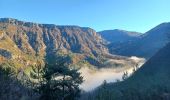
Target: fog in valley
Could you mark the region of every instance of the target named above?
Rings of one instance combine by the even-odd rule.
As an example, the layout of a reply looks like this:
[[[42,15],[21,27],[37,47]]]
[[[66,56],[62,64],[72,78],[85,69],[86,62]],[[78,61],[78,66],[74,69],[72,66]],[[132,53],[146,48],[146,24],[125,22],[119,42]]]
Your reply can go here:
[[[80,69],[80,71],[83,77],[84,81],[81,85],[80,88],[84,90],[85,91],[90,91],[101,85],[104,81],[105,80],[106,80],[108,84],[110,82],[114,82],[118,80],[122,81],[120,80],[122,80],[122,75],[123,77],[124,72],[128,72],[128,75],[131,75],[132,74],[135,67],[134,66],[130,67],[126,67],[126,66],[122,68],[106,68],[96,69],[92,69],[88,67],[84,67]],[[138,64],[138,66],[136,67],[140,68],[142,64],[143,65],[145,61],[143,58],[131,57],[131,59],[134,59]]]

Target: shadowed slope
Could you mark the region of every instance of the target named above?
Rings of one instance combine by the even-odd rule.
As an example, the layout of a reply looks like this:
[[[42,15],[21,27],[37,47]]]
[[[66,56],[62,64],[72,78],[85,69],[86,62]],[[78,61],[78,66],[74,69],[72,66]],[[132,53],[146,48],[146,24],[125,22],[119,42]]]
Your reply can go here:
[[[135,56],[144,57],[148,59],[149,58],[153,56],[157,51],[163,47],[169,42],[168,39],[170,35],[170,23],[163,23],[159,25],[142,35],[137,39],[135,40],[122,43],[113,43],[108,46],[111,53],[120,55],[129,56],[133,55]]]
[[[101,37],[111,43],[116,43],[125,42],[129,40],[137,39],[141,34],[142,33],[128,31],[116,29],[114,30],[106,30],[99,32],[98,32],[101,36]]]
[[[91,100],[134,100],[169,100],[170,98],[170,43],[168,44],[158,52],[149,60],[138,70],[130,77],[124,81],[113,84],[113,83],[108,84],[104,86],[99,87],[95,92],[93,92],[95,96],[89,96],[89,98],[93,98]]]

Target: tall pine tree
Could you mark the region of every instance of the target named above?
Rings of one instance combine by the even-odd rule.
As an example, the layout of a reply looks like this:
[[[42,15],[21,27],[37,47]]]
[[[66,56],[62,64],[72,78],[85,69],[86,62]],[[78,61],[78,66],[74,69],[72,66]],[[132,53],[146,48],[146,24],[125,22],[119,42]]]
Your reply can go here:
[[[81,77],[79,71],[78,73],[78,69],[70,69],[65,62],[61,61],[57,61],[59,62],[55,64],[48,64],[46,63],[44,68],[43,71],[43,81],[42,81],[39,89],[41,94],[42,94],[41,99],[46,100],[73,100],[79,96],[80,92],[79,86],[83,81],[83,77]]]

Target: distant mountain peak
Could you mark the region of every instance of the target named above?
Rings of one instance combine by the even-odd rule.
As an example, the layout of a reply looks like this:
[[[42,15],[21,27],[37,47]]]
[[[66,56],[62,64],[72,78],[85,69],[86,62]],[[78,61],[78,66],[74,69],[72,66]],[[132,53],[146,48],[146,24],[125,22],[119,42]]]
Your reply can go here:
[[[167,29],[170,29],[170,22],[166,22],[162,23],[153,28],[147,32],[146,33],[146,34],[151,32],[158,31],[167,31]]]
[[[140,36],[136,40],[120,43],[116,44],[114,43],[109,45],[110,51],[111,52],[114,54],[122,55],[127,56],[135,55],[135,56],[148,58],[152,57],[155,53],[169,42],[170,36],[170,22],[165,22],[167,23],[162,23],[153,28]]]
[[[137,38],[141,35],[141,33],[132,31],[128,31],[119,29],[116,29],[112,30],[106,30],[98,32],[101,36],[103,38],[111,43],[123,42],[131,40]]]

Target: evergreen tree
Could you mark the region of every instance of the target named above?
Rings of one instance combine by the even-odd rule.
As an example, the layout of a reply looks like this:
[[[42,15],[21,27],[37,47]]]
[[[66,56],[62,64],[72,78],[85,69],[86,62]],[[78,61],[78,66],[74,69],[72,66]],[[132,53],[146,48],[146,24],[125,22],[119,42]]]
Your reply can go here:
[[[123,73],[122,80],[124,80],[128,78],[128,72],[127,71]]]
[[[46,63],[44,68],[43,71],[44,72],[40,88],[39,88],[41,95],[42,93],[41,99],[46,100],[73,100],[79,96],[80,91],[79,86],[83,81],[83,77],[81,77],[79,71],[78,73],[78,69],[69,69],[69,67],[65,63],[60,61],[56,64],[48,64]]]

